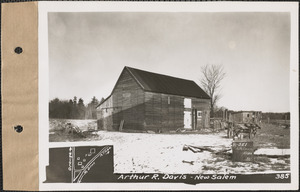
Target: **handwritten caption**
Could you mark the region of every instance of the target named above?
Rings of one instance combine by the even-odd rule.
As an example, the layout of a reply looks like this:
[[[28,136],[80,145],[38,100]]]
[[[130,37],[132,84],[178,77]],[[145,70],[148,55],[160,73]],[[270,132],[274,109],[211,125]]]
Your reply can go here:
[[[200,175],[202,174],[196,175],[192,175],[182,174],[178,175],[168,174],[145,174],[141,175],[135,174],[120,174],[117,179],[120,180],[155,180],[153,181],[162,180],[192,180],[233,180],[237,179],[237,176],[233,175],[223,174],[225,175],[216,175],[218,174],[212,175]]]

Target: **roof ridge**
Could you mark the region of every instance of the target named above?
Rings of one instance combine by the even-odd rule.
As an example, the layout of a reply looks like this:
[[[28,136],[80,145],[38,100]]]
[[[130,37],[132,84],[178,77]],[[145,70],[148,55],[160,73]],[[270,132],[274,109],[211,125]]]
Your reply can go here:
[[[159,73],[152,72],[144,70],[131,67],[126,66],[124,67],[128,69],[131,70],[129,69],[138,70],[143,72],[152,73],[153,74],[162,76],[169,77],[177,79],[185,80],[186,81],[190,81],[195,83],[195,81],[188,79],[186,79],[182,78],[169,75],[167,75]]]

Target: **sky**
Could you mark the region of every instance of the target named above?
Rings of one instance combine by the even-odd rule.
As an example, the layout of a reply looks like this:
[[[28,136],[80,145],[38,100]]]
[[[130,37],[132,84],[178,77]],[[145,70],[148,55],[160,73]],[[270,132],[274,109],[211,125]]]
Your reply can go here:
[[[220,92],[222,96],[217,105],[232,110],[254,110],[266,112],[290,112],[289,103],[290,37],[290,13],[220,13],[157,13],[121,12],[65,13],[52,12],[48,14],[49,76],[49,100],[57,97],[61,99],[82,98],[86,105],[94,95],[99,99],[109,96],[124,66],[128,66],[157,73],[193,80],[200,85],[201,67],[208,64],[219,65],[223,66],[226,75],[221,84]]]

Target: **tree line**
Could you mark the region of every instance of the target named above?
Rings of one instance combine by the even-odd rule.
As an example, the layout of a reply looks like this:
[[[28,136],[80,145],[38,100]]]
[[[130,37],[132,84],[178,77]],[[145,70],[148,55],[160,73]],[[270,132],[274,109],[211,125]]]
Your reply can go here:
[[[77,99],[76,95],[73,99],[67,100],[61,100],[58,98],[52,99],[49,103],[49,118],[70,119],[97,119],[97,113],[96,108],[99,103],[104,100],[104,98],[100,99],[102,100],[100,101],[94,96],[91,100],[87,105],[84,104],[84,100],[81,98]]]
[[[267,120],[265,119],[269,119],[268,118],[272,120],[272,119],[277,120],[290,120],[290,112],[282,113],[277,113],[269,112],[265,112],[267,113],[262,113],[262,119]]]
[[[272,120],[290,120],[290,112],[263,112],[261,113],[262,117],[262,120],[267,120],[268,118]],[[224,115],[224,110],[229,110],[224,107],[218,108],[216,107],[214,111],[214,113],[213,117],[218,118],[222,118]]]

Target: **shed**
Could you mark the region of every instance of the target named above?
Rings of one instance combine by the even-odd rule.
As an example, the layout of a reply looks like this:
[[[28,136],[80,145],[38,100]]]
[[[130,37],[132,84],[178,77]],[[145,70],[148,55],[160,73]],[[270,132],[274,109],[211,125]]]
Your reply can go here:
[[[143,131],[147,130],[158,131],[167,131],[176,130],[180,128],[192,129],[200,129],[205,127],[209,127],[210,111],[210,97],[193,81],[169,76],[150,72],[137,69],[125,66],[122,71],[110,95],[97,106],[97,119],[98,129],[105,130],[130,130]]]
[[[229,115],[229,122],[242,123],[254,123],[259,124],[262,118],[262,112],[260,111],[238,111],[234,112],[230,112]]]

